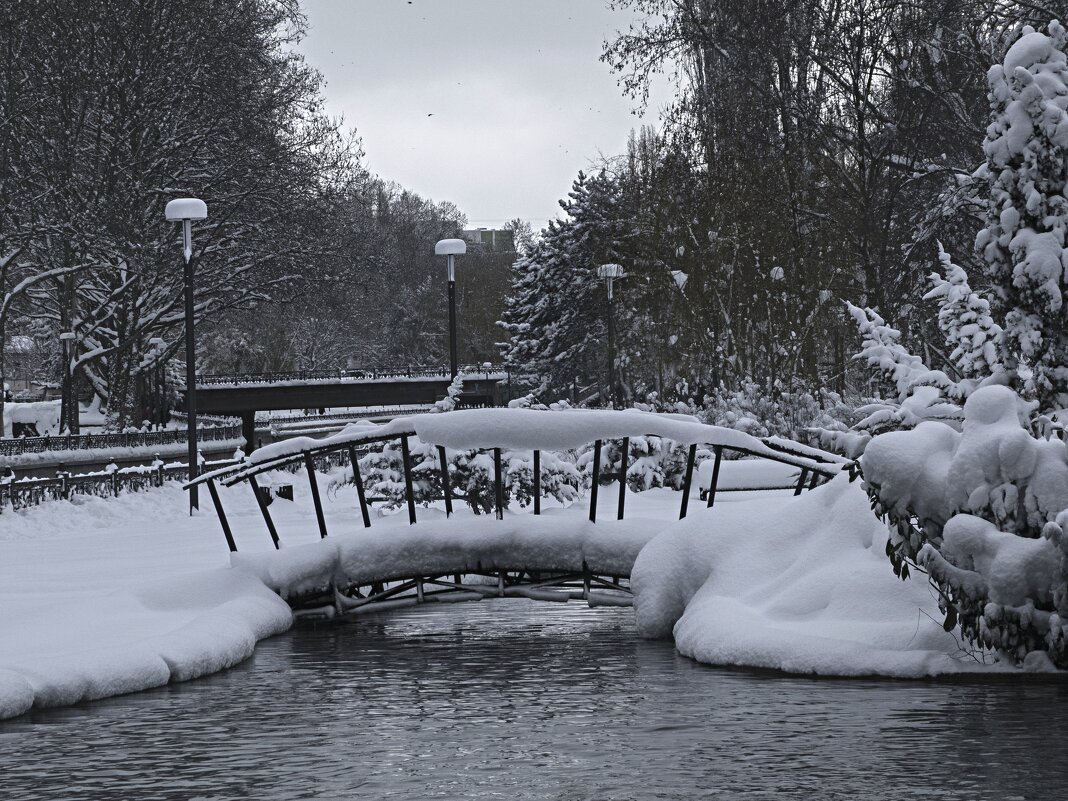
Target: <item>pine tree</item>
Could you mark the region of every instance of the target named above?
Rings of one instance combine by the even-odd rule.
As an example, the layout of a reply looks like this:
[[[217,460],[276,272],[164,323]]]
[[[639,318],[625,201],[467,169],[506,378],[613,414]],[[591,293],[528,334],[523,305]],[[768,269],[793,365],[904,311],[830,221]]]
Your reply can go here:
[[[970,287],[967,271],[952,261],[951,256],[939,245],[939,260],[945,279],[936,272],[929,276],[934,287],[925,295],[924,299],[939,299],[938,324],[946,339],[947,345],[952,348],[949,358],[963,379],[981,380],[1001,369],[997,351],[1003,335],[1002,329],[991,317],[989,302]]]
[[[1003,315],[1005,330],[1000,355],[1017,388],[1035,394],[1043,410],[1068,407],[1068,336],[1064,316],[1065,273],[1068,263],[1065,240],[1068,205],[1064,192],[1068,161],[1068,58],[1064,53],[1068,35],[1061,23],[1053,21],[1045,34],[1025,26],[1001,63],[989,69],[989,94],[993,115],[984,144],[986,161],[977,174],[989,183],[991,199],[986,225],[977,238],[995,294],[996,310]]]

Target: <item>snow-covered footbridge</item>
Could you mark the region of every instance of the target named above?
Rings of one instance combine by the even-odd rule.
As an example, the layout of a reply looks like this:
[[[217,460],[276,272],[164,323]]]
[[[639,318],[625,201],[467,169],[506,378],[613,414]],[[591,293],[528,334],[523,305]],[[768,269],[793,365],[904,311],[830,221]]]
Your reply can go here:
[[[295,438],[261,448],[239,465],[204,474],[193,483],[207,485],[231,552],[237,550],[217,487],[248,482],[255,496],[276,552],[232,555],[233,563],[254,572],[302,614],[354,614],[401,605],[515,596],[551,601],[581,598],[592,604],[628,605],[630,571],[641,548],[669,522],[661,515],[654,519],[626,515],[627,475],[635,466],[629,456],[632,438],[657,436],[684,449],[686,461],[679,494],[678,518],[687,516],[699,450],[710,466],[704,504],[715,505],[723,456],[730,452],[784,464],[795,470],[794,494],[834,477],[847,461],[841,457],[785,439],[756,437],[734,430],[704,424],[689,416],[635,411],[565,410],[555,411],[491,408],[402,417],[380,426],[363,420],[326,439]],[[257,476],[296,464],[306,469],[319,542],[281,550],[279,536]],[[365,492],[358,459],[370,447],[399,444],[409,527],[372,526],[371,504]],[[328,523],[315,466],[327,460],[349,463],[363,527],[328,537]],[[559,453],[588,449],[588,514],[574,508],[541,511],[545,483],[551,479],[542,459],[555,464]],[[458,452],[492,459],[492,515],[454,515],[453,461]],[[515,459],[519,453],[530,461],[530,513],[506,513],[506,472],[502,462]],[[429,467],[436,471],[445,515],[435,511],[418,518],[416,483]],[[598,495],[615,488],[615,519],[598,521]],[[603,457],[606,444],[615,445],[618,463],[606,470]],[[425,461],[414,467],[413,449],[419,447]]]

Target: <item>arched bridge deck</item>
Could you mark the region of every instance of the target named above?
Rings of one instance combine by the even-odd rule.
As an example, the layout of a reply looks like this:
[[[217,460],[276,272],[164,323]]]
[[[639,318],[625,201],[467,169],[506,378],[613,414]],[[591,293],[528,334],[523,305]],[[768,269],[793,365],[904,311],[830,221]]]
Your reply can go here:
[[[537,411],[522,409],[477,409],[399,418],[379,427],[369,423],[323,439],[297,438],[265,447],[236,466],[204,474],[192,483],[207,485],[231,552],[237,550],[216,486],[247,482],[253,490],[276,553],[232,555],[233,564],[252,571],[296,608],[313,608],[318,615],[350,614],[419,602],[469,600],[492,596],[514,596],[563,601],[580,597],[591,603],[626,604],[631,567],[641,549],[668,521],[627,518],[625,506],[630,439],[639,436],[658,436],[686,447],[687,461],[680,495],[679,518],[687,516],[698,446],[708,447],[713,464],[705,506],[714,506],[723,452],[732,451],[790,465],[798,470],[794,494],[836,476],[849,462],[842,457],[784,439],[759,439],[737,431],[702,424],[692,418],[627,411]],[[255,477],[296,463],[306,469],[320,541],[279,551],[279,535]],[[400,442],[409,526],[373,527],[361,476],[357,449],[391,441]],[[541,452],[573,450],[593,444],[589,475],[589,515],[542,516]],[[454,517],[448,451],[492,451],[495,516]],[[350,463],[363,527],[331,538],[315,472],[316,459],[336,458]],[[437,450],[445,516],[418,521],[410,441],[414,437]],[[506,514],[502,452],[526,451],[532,455],[533,514]],[[598,498],[603,478],[609,478],[601,463],[604,442],[617,439],[621,455],[615,520],[597,521]]]

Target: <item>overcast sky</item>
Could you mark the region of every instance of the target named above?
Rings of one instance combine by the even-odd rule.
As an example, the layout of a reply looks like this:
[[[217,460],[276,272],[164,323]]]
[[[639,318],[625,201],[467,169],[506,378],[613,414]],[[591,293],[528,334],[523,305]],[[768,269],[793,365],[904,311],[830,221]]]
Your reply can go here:
[[[578,170],[586,168],[601,155],[622,153],[630,129],[655,120],[655,108],[667,101],[663,86],[644,119],[631,114],[634,103],[622,94],[607,66],[599,61],[602,42],[633,19],[630,14],[608,10],[600,0],[302,0],[310,29],[302,48],[309,63],[325,75],[328,111],[342,116],[361,136],[370,170],[434,200],[452,200],[466,213],[472,226],[494,227],[516,216],[530,221],[538,230],[559,213],[557,200],[566,195]]]

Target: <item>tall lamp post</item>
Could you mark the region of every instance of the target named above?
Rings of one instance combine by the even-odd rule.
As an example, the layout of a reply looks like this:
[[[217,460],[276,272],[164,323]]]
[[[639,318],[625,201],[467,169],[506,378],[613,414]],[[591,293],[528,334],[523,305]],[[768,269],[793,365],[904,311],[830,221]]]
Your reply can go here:
[[[152,423],[158,426],[162,426],[163,420],[164,393],[162,379],[162,365],[161,358],[165,348],[165,341],[159,337],[153,337],[148,342],[152,346],[153,366],[153,400]]]
[[[608,338],[608,368],[609,396],[611,401],[618,406],[622,405],[617,392],[615,374],[615,329],[613,300],[614,296],[613,289],[614,280],[624,278],[625,274],[622,265],[611,263],[598,266],[598,276],[605,280],[607,292],[608,308],[607,320]]]
[[[190,482],[195,478],[198,470],[198,458],[196,423],[196,392],[193,273],[194,266],[192,244],[191,221],[207,219],[207,206],[202,200],[194,198],[182,198],[169,201],[164,209],[167,221],[182,223],[183,242],[185,319],[186,335],[186,398],[188,429],[188,473]],[[199,507],[197,486],[192,486],[189,491],[190,513]]]
[[[67,331],[59,334],[60,339],[63,365],[61,400],[61,410],[60,433],[65,431],[69,434],[77,433],[75,421],[78,413],[75,409],[76,400],[74,397],[71,366],[72,357],[71,346],[76,337],[74,332]]]
[[[455,296],[455,256],[466,254],[466,242],[462,239],[445,239],[437,242],[435,246],[435,255],[447,255],[449,320],[450,352],[450,378],[455,379],[458,371],[457,362],[457,342]]]

